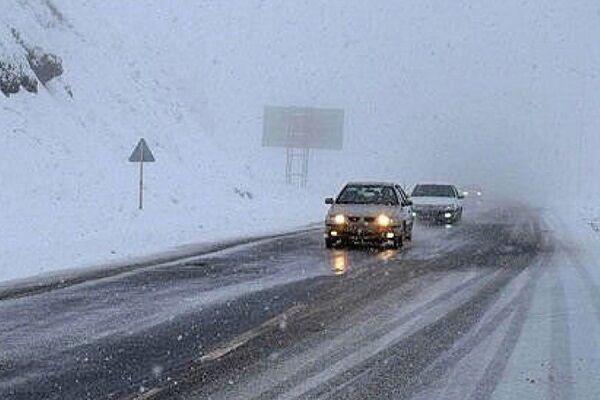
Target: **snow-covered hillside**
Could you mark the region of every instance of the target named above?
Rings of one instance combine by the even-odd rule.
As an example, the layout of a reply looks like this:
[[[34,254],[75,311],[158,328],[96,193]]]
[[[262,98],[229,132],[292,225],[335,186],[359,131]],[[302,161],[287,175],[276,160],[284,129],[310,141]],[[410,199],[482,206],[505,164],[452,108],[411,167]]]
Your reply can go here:
[[[302,225],[322,218],[321,195],[317,190],[301,191],[282,185],[283,158],[260,156],[260,130],[249,132],[229,146],[217,137],[216,124],[202,79],[191,75],[188,67],[195,54],[183,59],[187,49],[177,47],[177,35],[169,33],[179,25],[176,14],[185,15],[185,8],[173,8],[175,14],[155,12],[168,2],[9,0],[3,2],[0,18],[0,60],[10,61],[30,75],[34,75],[26,59],[26,49],[18,43],[15,33],[29,46],[43,49],[60,57],[64,70],[62,75],[39,87],[37,95],[23,90],[8,97],[0,96],[0,118],[2,125],[0,150],[0,281],[60,268],[68,268],[121,259],[131,255],[163,250],[189,242],[199,242]],[[145,169],[145,211],[137,211],[137,166],[126,161],[139,137],[145,137],[158,161]],[[251,165],[252,157],[266,160]]]

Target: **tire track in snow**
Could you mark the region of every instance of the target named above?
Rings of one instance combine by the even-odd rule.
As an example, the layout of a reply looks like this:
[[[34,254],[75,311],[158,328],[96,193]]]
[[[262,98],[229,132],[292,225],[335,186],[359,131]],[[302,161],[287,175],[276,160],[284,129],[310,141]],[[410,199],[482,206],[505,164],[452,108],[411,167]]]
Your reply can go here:
[[[567,316],[568,312],[564,286],[556,266],[553,266],[551,272],[554,282],[552,290],[551,308],[553,317],[551,321],[551,341],[550,370],[548,371],[549,391],[549,400],[568,400],[576,398],[573,383],[572,357],[570,347],[570,334]]]
[[[594,314],[599,324],[600,324],[600,288],[592,275],[584,265],[579,256],[570,249],[565,249],[565,252],[570,258],[577,274],[586,290],[592,306],[594,309]]]
[[[449,351],[464,333],[464,327],[475,323],[496,298],[500,290],[506,286],[515,276],[511,273],[507,273],[485,286],[470,300],[444,317],[388,349],[381,355],[377,356],[365,365],[360,366],[343,380],[355,382],[356,386],[348,391],[345,382],[340,384],[335,392],[317,395],[337,399],[358,398],[369,393],[379,393],[381,398],[408,398],[437,379],[469,353],[473,347],[480,343],[514,312],[514,303],[509,304],[477,335],[463,346],[443,359],[437,358],[445,352]],[[374,369],[387,369],[386,376],[392,375],[398,378],[392,382],[372,375]],[[420,350],[426,343],[428,348],[434,347],[434,351],[420,356]],[[521,327],[520,322],[516,327]],[[310,392],[309,397],[314,395]]]
[[[545,272],[542,267],[547,264],[551,256],[545,256],[542,262],[534,267],[535,271],[530,275],[526,284],[520,291],[516,298],[503,308],[502,313],[509,311],[516,306],[511,318],[509,327],[507,332],[490,363],[487,366],[483,374],[469,398],[471,400],[479,400],[490,399],[502,377],[502,373],[506,368],[519,340],[525,322],[527,318],[527,314],[531,307],[537,282]],[[502,321],[494,321],[499,324]]]
[[[268,390],[263,391],[253,398],[265,399],[270,398],[296,398],[310,389],[315,389],[324,382],[357,366],[390,345],[399,341],[425,316],[427,312],[448,303],[459,303],[474,289],[491,277],[487,274],[479,274],[447,290],[436,297],[416,308],[388,321],[382,325],[371,326],[370,320],[360,324],[371,327],[371,331],[365,336],[360,339],[360,343],[367,343],[366,348],[361,345],[359,350],[353,350],[349,353],[341,351],[339,347],[344,345],[339,343],[337,347],[331,348],[319,354],[317,359],[305,368],[300,369],[286,380]],[[351,333],[342,334],[341,338],[337,337],[338,341],[348,340],[348,336],[354,336],[354,328]],[[295,387],[300,390],[299,392],[286,390],[286,388]],[[326,360],[327,366],[320,365]]]

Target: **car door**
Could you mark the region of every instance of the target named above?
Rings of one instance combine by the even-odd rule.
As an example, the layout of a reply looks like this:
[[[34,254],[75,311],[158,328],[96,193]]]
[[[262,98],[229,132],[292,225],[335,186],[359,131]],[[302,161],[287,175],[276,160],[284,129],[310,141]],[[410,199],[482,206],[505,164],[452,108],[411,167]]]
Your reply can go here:
[[[407,227],[411,227],[413,223],[414,217],[413,218],[412,208],[409,201],[410,201],[409,197],[400,185],[395,185],[395,188],[398,194],[400,200],[400,204],[399,209],[401,219],[406,222]]]
[[[455,193],[455,201],[458,209],[461,210],[462,210],[462,201],[463,195],[459,191],[454,185],[453,189]]]

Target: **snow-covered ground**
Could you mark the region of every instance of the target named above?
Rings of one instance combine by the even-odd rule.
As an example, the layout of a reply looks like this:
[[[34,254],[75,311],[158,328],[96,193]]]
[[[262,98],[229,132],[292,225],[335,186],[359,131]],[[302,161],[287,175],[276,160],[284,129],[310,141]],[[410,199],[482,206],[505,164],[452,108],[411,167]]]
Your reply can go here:
[[[0,282],[50,271],[121,260],[131,256],[166,250],[181,245],[288,229],[320,220],[324,211],[322,186],[316,176],[307,191],[283,185],[284,149],[261,149],[260,144],[262,109],[253,110],[257,130],[246,132],[234,131],[223,137],[223,132],[232,126],[215,128],[214,99],[207,98],[203,77],[194,78],[188,64],[197,55],[186,54],[184,45],[174,40],[186,35],[165,35],[176,26],[183,30],[194,28],[177,19],[185,17],[184,7],[170,9],[163,1],[127,2],[99,2],[27,0],[3,2],[0,18],[0,58],[16,62],[29,71],[24,50],[17,43],[13,31],[29,46],[37,46],[62,58],[64,73],[34,94],[23,91],[9,97],[0,96],[0,118],[2,122],[0,176]],[[137,210],[138,167],[126,161],[140,137],[145,137],[158,161],[145,167],[145,210]]]

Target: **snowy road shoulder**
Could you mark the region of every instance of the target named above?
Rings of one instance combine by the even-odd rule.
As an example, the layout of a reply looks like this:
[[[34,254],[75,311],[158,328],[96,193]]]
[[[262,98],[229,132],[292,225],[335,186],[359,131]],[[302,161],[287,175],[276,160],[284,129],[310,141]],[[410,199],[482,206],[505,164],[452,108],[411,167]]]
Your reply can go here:
[[[223,240],[218,242],[183,245],[173,249],[144,256],[132,257],[118,262],[102,264],[92,266],[58,270],[25,278],[5,281],[0,281],[0,300],[15,298],[57,289],[63,288],[93,280],[106,278],[140,269],[182,262],[209,254],[229,249],[233,249],[274,239],[287,237],[308,232],[319,230],[320,224],[315,223],[304,226],[260,235],[243,237]]]
[[[544,219],[555,236],[557,245],[552,257],[542,266],[544,270],[540,277],[531,308],[518,343],[499,385],[492,398],[496,400],[519,398],[538,399],[588,399],[600,397],[600,379],[597,373],[600,369],[600,357],[596,335],[590,333],[600,331],[600,292],[598,284],[600,280],[600,236],[582,221],[576,218],[558,218],[555,213],[545,212]]]

